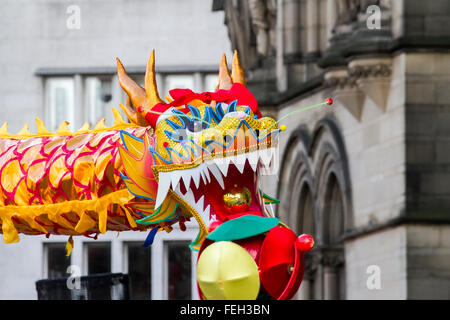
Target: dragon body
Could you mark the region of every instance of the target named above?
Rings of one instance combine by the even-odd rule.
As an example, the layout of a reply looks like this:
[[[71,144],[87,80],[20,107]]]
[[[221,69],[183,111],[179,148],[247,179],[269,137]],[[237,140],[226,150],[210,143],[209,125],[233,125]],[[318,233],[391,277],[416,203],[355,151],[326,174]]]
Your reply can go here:
[[[199,234],[191,245],[192,250],[200,250],[199,267],[203,256],[216,244],[226,241],[236,243],[249,252],[255,265],[268,266],[261,270],[261,281],[273,298],[289,298],[297,289],[303,273],[303,252],[310,250],[313,244],[312,239],[298,240],[294,233],[266,210],[265,203],[275,201],[261,193],[258,182],[260,174],[274,174],[278,137],[281,131],[274,119],[260,116],[256,100],[246,87],[244,74],[235,52],[230,75],[224,54],[219,69],[219,83],[216,92],[195,93],[187,89],[173,89],[166,103],[159,97],[155,78],[153,50],[147,66],[144,89],[128,76],[122,64],[118,59],[118,80],[128,96],[125,106],[121,106],[129,121],[124,121],[117,110],[113,110],[116,120],[112,127],[106,127],[102,121],[92,130],[86,125],[76,132],[70,132],[65,121],[55,134],[48,132],[41,121],[37,119],[37,134],[30,134],[27,124],[17,135],[10,135],[5,124],[0,130],[0,226],[4,241],[10,243],[19,241],[19,233],[31,235],[42,234],[69,235],[68,247],[70,252],[72,236],[81,235],[92,237],[107,231],[150,230],[146,243],[150,243],[157,232],[164,230],[170,233],[173,224],[179,224],[181,230],[185,230],[184,223],[193,218],[199,223]],[[201,298],[228,298],[221,284],[227,279],[212,280],[207,277],[199,277],[199,290]],[[274,243],[278,241],[285,250],[282,263],[270,264]],[[213,288],[220,294],[204,293],[200,288]],[[255,292],[238,298],[255,298]],[[274,285],[273,279],[278,273],[281,280]],[[248,224],[248,228],[239,227]]]

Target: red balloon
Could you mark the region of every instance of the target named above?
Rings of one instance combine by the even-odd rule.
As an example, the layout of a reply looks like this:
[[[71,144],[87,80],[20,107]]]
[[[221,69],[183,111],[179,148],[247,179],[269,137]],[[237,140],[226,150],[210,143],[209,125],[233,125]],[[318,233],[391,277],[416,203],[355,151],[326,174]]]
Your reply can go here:
[[[314,240],[310,235],[306,234],[303,234],[299,236],[296,241],[296,245],[299,250],[303,252],[307,252],[311,250],[314,246]]]

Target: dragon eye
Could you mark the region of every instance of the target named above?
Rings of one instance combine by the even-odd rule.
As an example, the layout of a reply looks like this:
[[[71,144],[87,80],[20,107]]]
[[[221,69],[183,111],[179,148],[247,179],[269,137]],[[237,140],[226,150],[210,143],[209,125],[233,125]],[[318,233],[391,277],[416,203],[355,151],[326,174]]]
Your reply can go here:
[[[230,135],[226,135],[222,138],[224,138],[224,142],[228,143],[229,142],[232,140],[232,136]]]

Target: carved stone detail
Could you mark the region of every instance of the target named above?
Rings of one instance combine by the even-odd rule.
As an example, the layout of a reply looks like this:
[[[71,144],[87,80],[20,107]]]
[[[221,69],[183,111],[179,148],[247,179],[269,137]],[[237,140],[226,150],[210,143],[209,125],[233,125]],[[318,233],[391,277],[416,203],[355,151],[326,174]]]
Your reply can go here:
[[[352,61],[349,65],[349,74],[356,79],[357,84],[361,91],[375,103],[382,111],[386,111],[391,82],[392,70],[392,61],[389,59],[378,58],[380,59],[361,59]]]
[[[327,248],[322,248],[320,253],[321,259],[321,264],[325,267],[336,268],[344,264],[345,260],[344,254],[342,248],[331,248],[325,247]]]
[[[357,20],[357,15],[360,10],[361,2],[361,0],[338,0],[337,3],[337,10],[338,14],[337,19],[337,25],[348,23]]]
[[[276,16],[277,13],[276,2],[275,0],[248,0],[249,5],[250,13],[252,24],[255,32],[256,38],[256,47],[258,55],[265,57],[275,50],[276,42],[275,36]]]
[[[376,77],[390,77],[392,73],[391,66],[392,65],[380,63],[379,64],[367,65],[360,65],[354,66],[349,68],[349,74],[357,79],[363,78]]]
[[[346,77],[332,77],[325,79],[324,84],[325,88],[341,89],[348,88],[353,88],[357,87],[356,79],[353,77],[348,76]]]

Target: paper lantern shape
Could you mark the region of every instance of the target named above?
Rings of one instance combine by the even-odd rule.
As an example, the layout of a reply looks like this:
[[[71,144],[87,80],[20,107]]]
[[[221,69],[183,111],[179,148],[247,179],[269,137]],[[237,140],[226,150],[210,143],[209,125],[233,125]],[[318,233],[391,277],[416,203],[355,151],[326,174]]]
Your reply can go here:
[[[197,273],[198,284],[204,297],[209,300],[254,300],[258,295],[260,287],[258,268],[255,261],[245,249],[235,243],[227,241],[221,241],[209,245],[201,254],[198,260]]]

